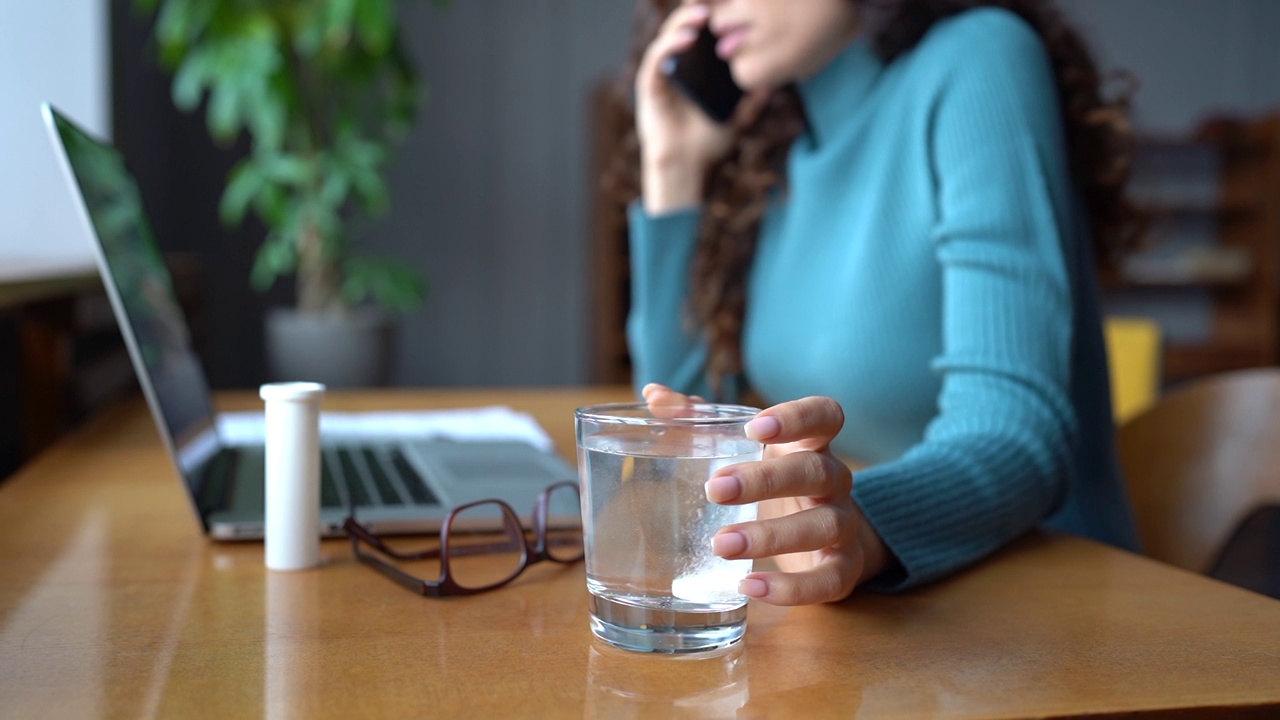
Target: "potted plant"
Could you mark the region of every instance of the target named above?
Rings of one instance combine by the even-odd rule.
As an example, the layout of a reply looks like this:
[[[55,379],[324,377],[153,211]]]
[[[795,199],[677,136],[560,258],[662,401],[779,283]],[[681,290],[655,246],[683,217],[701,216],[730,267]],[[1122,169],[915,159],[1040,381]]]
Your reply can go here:
[[[173,72],[172,97],[179,109],[191,112],[205,104],[206,122],[213,139],[225,147],[247,132],[251,152],[232,169],[219,204],[223,222],[238,226],[250,212],[263,222],[267,231],[253,263],[251,284],[262,291],[290,273],[296,277],[297,307],[273,309],[267,316],[266,339],[269,369],[279,379],[316,380],[343,387],[385,382],[391,348],[390,312],[411,310],[424,296],[421,275],[394,259],[358,253],[355,242],[361,226],[387,209],[388,193],[383,173],[390,145],[408,131],[419,100],[418,83],[396,28],[396,0],[136,0],[139,7],[156,16],[155,36],[162,65]]]

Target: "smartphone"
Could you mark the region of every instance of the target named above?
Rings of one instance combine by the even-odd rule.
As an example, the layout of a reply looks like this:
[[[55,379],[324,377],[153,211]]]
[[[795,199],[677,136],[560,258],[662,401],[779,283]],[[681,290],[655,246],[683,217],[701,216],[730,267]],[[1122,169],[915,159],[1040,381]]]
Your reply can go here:
[[[744,93],[732,77],[729,63],[719,57],[715,50],[717,38],[705,25],[699,33],[693,46],[684,52],[671,56],[663,63],[661,70],[673,85],[715,122],[724,124],[730,121]]]

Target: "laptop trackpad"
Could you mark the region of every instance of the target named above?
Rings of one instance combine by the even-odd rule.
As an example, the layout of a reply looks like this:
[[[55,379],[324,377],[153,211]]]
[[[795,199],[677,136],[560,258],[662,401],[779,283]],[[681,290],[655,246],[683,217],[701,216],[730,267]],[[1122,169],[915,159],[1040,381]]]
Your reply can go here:
[[[576,480],[576,471],[559,457],[518,441],[466,441],[435,440],[408,444],[404,448],[405,456],[424,473],[428,483],[439,487],[450,505],[455,506],[481,499],[502,499],[521,515],[528,513],[540,492],[552,483],[565,480]]]

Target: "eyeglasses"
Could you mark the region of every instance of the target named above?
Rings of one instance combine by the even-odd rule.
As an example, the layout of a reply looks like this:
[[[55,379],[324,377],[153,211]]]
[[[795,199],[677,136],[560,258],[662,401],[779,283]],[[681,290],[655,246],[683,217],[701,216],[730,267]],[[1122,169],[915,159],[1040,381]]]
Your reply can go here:
[[[530,566],[546,560],[568,565],[582,559],[584,554],[579,490],[577,482],[565,481],[550,485],[539,495],[533,513],[533,542],[508,503],[494,499],[467,503],[452,510],[443,521],[437,546],[425,550],[407,551],[392,547],[393,543],[374,534],[355,519],[354,512],[344,521],[343,528],[351,539],[353,551],[358,560],[411,591],[433,597],[476,594],[497,588],[512,581]],[[438,572],[438,580],[424,580],[362,549],[362,543],[381,555],[398,561],[425,565],[429,575]]]

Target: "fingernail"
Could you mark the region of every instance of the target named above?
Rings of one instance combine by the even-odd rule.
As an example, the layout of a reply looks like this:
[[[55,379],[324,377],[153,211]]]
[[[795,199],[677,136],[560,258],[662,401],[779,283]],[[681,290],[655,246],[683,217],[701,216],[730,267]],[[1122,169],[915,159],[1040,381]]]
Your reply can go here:
[[[641,393],[642,397],[647,398],[650,393],[654,390],[657,389],[657,385],[654,383],[650,383],[645,385],[642,389]]]
[[[742,490],[741,481],[734,475],[712,477],[705,483],[704,491],[708,500],[712,502],[721,503],[730,501],[738,497]]]
[[[714,553],[718,556],[724,557],[737,555],[746,550],[746,538],[741,533],[735,532],[728,532],[715,535],[712,540],[712,548]]]
[[[747,423],[744,427],[746,434],[752,439],[760,441],[766,440],[775,436],[779,433],[781,428],[779,422],[775,417],[769,416],[762,416],[754,419]]]
[[[757,578],[747,578],[740,581],[738,588],[739,593],[754,598],[761,598],[768,594],[768,588],[765,581]]]
[[[709,15],[710,9],[706,4],[698,4],[691,9],[691,13],[696,17],[705,17]]]

